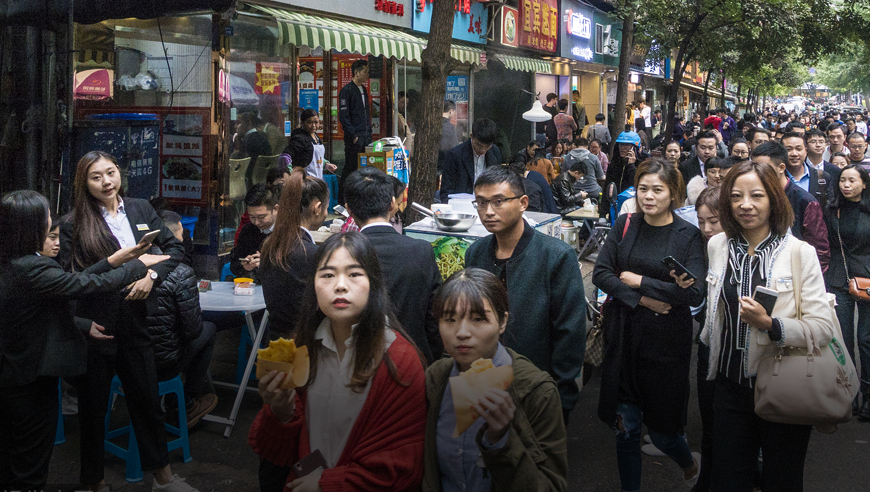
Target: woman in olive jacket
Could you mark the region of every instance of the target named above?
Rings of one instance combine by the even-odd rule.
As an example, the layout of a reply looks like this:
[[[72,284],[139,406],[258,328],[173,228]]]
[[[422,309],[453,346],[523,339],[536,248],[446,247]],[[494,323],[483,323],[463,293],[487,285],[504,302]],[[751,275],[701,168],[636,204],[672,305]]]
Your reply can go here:
[[[508,313],[508,299],[506,289],[496,276],[484,270],[472,268],[453,274],[439,290],[433,303],[433,313],[439,320],[439,328],[446,351],[452,357],[438,360],[426,371],[426,386],[429,405],[426,430],[423,491],[462,490],[469,492],[510,491],[567,491],[567,444],[558,389],[548,373],[537,368],[526,358],[503,346],[498,340],[505,331]],[[471,363],[480,358],[491,359],[495,367],[512,365],[514,380],[507,390],[489,389],[474,407],[480,417],[457,438],[452,437],[456,421],[449,379],[469,369]]]

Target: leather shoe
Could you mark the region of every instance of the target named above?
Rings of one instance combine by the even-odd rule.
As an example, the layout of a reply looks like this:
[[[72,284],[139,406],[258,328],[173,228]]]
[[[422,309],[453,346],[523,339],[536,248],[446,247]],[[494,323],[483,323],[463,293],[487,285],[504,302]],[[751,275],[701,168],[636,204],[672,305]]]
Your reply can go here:
[[[852,414],[853,416],[857,416],[860,409],[861,404],[860,401],[860,395],[856,395],[856,396],[853,401],[852,408]]]
[[[865,394],[863,398],[863,403],[860,408],[857,415],[860,419],[865,420],[870,420],[870,394]]]

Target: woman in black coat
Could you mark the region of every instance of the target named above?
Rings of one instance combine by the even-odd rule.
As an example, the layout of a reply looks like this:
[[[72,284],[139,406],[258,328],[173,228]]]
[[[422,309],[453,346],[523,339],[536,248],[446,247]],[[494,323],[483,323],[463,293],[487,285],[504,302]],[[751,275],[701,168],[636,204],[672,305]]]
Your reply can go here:
[[[870,278],[870,175],[861,165],[850,165],[842,169],[833,199],[829,201],[825,214],[831,250],[831,263],[824,276],[828,291],[834,293],[837,301],[836,312],[848,352],[854,361],[859,361],[855,357],[855,335],[857,331],[858,350],[861,363],[860,388],[864,399],[860,403],[856,397],[853,413],[865,420],[870,419],[870,303],[857,301],[850,296],[847,280],[855,277]],[[854,316],[856,308],[858,312],[857,330]]]
[[[686,422],[693,326],[690,306],[701,304],[705,287],[706,264],[703,239],[699,230],[671,212],[683,202],[679,170],[660,159],[648,159],[638,167],[635,180],[638,214],[620,217],[608,235],[593,272],[593,283],[611,297],[604,307],[604,357],[598,414],[601,419],[617,431],[617,459],[623,491],[640,490],[641,474],[640,437],[643,423],[647,426],[653,443],[681,467],[687,481],[697,480],[699,465],[681,434]],[[683,276],[678,278],[660,260],[672,256],[697,279],[692,281]]]
[[[156,300],[149,294],[156,284],[166,279],[184,257],[184,248],[147,201],[121,196],[121,171],[114,157],[104,152],[93,151],[86,154],[78,162],[73,188],[75,198],[74,211],[61,223],[61,251],[57,258],[63,267],[73,271],[81,271],[109,256],[119,249],[137,244],[147,232],[160,231],[152,243],[170,258],[150,269],[147,275],[121,292],[83,297],[77,304],[76,315],[93,320],[106,327],[106,333],[114,336],[114,341],[96,346],[89,344],[87,372],[73,382],[79,389],[79,420],[81,428],[80,453],[80,482],[96,492],[104,487],[104,418],[107,411],[111,382],[116,372],[123,385],[133,428],[137,438],[142,469],[155,472],[155,491],[170,483],[189,488],[180,478],[173,476],[169,465],[163,414],[158,393],[158,379],[152,338],[148,329],[147,312]]]
[[[137,247],[122,249],[80,274],[67,273],[51,258],[40,254],[51,226],[48,200],[34,191],[25,190],[12,192],[4,196],[0,205],[0,302],[0,422],[0,490],[42,490],[46,482],[57,422],[58,402],[58,377],[80,376],[85,370],[86,333],[96,339],[106,339],[101,327],[89,320],[73,317],[69,301],[81,295],[110,293],[145,276],[147,268],[169,257],[145,255],[135,259],[146,248]]]

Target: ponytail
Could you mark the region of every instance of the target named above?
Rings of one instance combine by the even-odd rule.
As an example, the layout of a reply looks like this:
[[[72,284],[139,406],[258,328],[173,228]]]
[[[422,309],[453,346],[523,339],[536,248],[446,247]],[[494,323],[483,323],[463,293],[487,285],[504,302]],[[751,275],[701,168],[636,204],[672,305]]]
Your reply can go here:
[[[304,174],[304,170],[295,168],[288,182],[284,184],[279,202],[276,220],[273,232],[265,240],[261,248],[261,254],[265,261],[278,266],[287,271],[286,258],[301,241],[302,233],[301,227],[302,217],[302,211],[301,204]]]

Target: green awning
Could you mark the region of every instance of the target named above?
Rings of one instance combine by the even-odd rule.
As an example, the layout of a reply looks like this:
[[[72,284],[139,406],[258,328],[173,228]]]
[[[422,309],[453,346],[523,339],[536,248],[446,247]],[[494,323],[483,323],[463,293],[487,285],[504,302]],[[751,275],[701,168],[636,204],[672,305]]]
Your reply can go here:
[[[315,48],[320,47],[327,50],[345,51],[367,55],[391,57],[422,62],[421,54],[426,45],[426,40],[404,32],[349,22],[325,18],[317,16],[257,5],[251,6],[275,18],[278,22],[279,40],[282,44],[290,44]]]
[[[531,58],[511,55],[497,54],[497,58],[501,60],[508,69],[520,71],[547,73],[552,73],[552,67],[550,62],[545,60]]]
[[[462,63],[467,63],[473,65],[479,65],[481,55],[484,51],[481,49],[453,44],[455,45],[451,45],[451,57]]]

